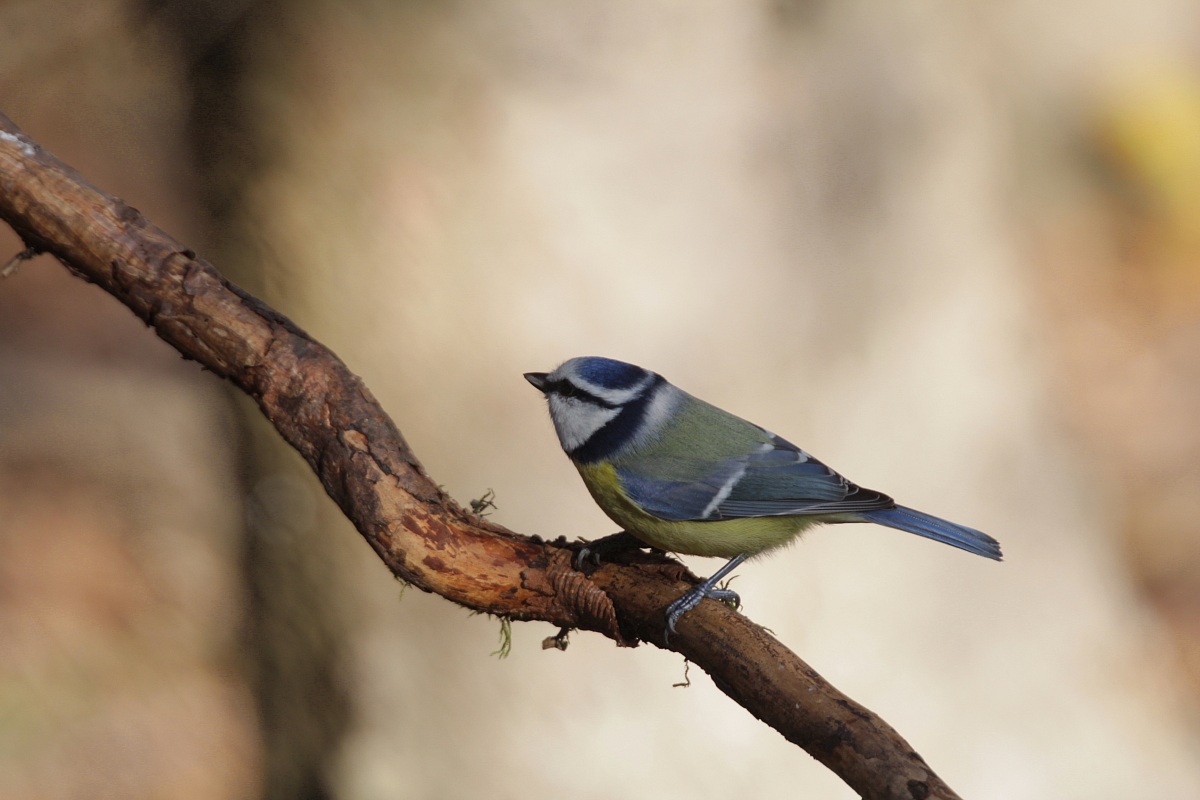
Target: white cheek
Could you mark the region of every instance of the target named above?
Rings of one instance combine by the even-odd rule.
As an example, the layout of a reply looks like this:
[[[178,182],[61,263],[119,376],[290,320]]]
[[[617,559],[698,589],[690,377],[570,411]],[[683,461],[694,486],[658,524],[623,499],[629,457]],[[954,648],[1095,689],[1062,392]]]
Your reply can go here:
[[[570,451],[583,444],[597,431],[619,414],[620,409],[603,408],[576,398],[565,398],[552,395],[549,399],[549,411],[561,444],[565,451]]]

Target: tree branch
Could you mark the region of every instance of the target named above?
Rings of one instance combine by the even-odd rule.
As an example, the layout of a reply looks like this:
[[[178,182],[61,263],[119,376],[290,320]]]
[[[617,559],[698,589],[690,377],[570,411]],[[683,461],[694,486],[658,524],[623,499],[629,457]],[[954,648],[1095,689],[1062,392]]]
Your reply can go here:
[[[91,186],[74,171],[22,134],[10,120],[0,113],[0,215],[30,248],[17,256],[21,261],[37,251],[52,254],[76,275],[103,288],[127,306],[179,352],[248,393],[288,443],[304,457],[333,499],[396,577],[479,612],[601,632],[622,645],[645,641],[662,647],[663,609],[686,589],[679,579],[695,580],[680,567],[646,554],[629,555],[586,576],[572,568],[572,551],[564,544],[516,534],[462,510],[430,480],[395,425],[358,378],[330,351],[283,316],[223,278],[214,267],[142,217],[137,210]],[[838,691],[760,627],[717,602],[705,602],[681,619],[670,647],[704,669],[727,695],[834,771],[865,798],[913,799],[957,797],[888,724]]]

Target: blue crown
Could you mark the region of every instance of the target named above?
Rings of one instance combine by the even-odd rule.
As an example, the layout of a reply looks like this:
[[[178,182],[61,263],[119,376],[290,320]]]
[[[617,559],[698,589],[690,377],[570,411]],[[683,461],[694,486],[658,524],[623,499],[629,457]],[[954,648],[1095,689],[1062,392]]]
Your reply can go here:
[[[603,357],[582,357],[577,360],[576,371],[579,376],[594,386],[618,390],[631,388],[646,378],[648,371],[635,365]]]

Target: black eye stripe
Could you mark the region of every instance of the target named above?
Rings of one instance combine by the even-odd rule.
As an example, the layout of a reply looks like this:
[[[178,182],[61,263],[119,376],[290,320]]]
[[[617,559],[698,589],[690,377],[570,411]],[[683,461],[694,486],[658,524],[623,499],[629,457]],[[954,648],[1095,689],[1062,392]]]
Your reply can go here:
[[[550,391],[564,398],[579,398],[596,405],[606,408],[614,408],[618,406],[585,390],[566,379],[561,379],[548,385]]]

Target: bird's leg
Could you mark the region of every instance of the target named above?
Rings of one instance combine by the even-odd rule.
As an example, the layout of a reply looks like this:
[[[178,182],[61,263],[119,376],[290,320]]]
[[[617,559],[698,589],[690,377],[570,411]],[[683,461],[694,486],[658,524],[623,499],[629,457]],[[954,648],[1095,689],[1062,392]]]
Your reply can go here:
[[[576,555],[574,564],[576,569],[581,571],[586,562],[590,560],[597,567],[604,555],[627,550],[642,548],[647,546],[631,534],[622,531],[585,544]]]
[[[706,597],[725,602],[733,601],[740,604],[740,598],[732,590],[716,588],[717,583],[743,562],[748,555],[744,553],[733,558],[719,570],[702,583],[694,587],[681,597],[669,605],[666,610],[666,618],[667,622],[665,640],[669,642],[670,635],[676,632],[675,625],[679,618],[695,607]]]

